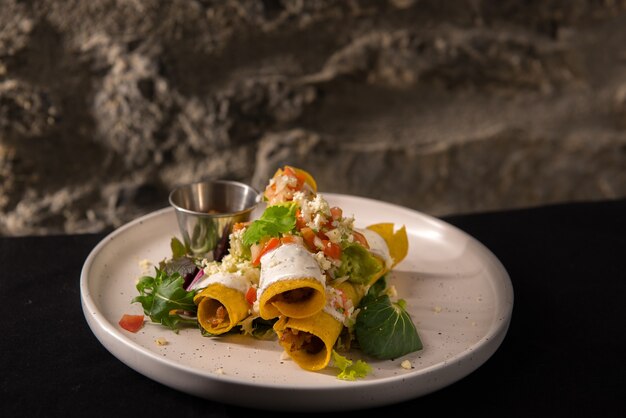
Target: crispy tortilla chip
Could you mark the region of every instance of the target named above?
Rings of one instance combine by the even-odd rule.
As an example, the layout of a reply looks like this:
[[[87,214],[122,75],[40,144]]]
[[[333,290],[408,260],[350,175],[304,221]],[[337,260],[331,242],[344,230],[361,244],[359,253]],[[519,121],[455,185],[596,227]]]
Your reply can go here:
[[[194,297],[194,301],[198,307],[197,316],[199,324],[209,333],[215,335],[226,333],[249,315],[249,306],[244,293],[226,286],[220,283],[211,283]],[[221,315],[218,311],[222,306],[226,311],[226,316],[220,321]]]
[[[405,226],[404,225],[396,231],[394,232],[394,223],[379,223],[367,226],[367,229],[371,230],[379,234],[386,242],[391,256],[393,260],[392,268],[403,260],[407,256],[409,244]]]

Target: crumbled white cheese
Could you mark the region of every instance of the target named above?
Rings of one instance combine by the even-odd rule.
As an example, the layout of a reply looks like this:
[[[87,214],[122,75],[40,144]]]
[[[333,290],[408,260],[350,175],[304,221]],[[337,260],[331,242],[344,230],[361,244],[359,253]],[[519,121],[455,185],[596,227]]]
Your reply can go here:
[[[258,316],[260,313],[260,304],[259,300],[255,300],[252,306],[251,310],[251,314]]]
[[[408,360],[404,360],[403,362],[402,360],[401,366],[403,369],[407,369],[408,370],[412,368],[412,365],[410,361]]]
[[[320,213],[316,213],[312,221],[307,224],[310,228],[316,231],[320,230],[327,220],[325,216],[324,215]]]
[[[243,243],[243,235],[246,229],[247,228],[243,228],[232,232],[229,237],[229,243],[230,245],[229,252],[233,257],[238,259],[245,258],[244,254],[247,248]]]
[[[204,274],[208,276],[219,273],[227,273],[241,275],[247,279],[250,282],[258,285],[260,272],[258,268],[252,265],[251,261],[241,258],[234,257],[232,254],[228,254],[223,257],[221,262],[212,261],[208,262],[203,260],[203,266]]]
[[[340,244],[342,236],[342,232],[337,228],[329,230],[325,233],[328,238],[329,238],[330,242],[337,244]]]
[[[330,269],[332,265],[331,261],[326,257],[323,251],[320,251],[316,253],[315,252],[314,257],[319,266],[322,271],[326,271]]]
[[[139,261],[139,265],[142,271],[142,272],[146,273],[150,272],[152,265],[153,265],[151,261],[147,259],[144,259]]]

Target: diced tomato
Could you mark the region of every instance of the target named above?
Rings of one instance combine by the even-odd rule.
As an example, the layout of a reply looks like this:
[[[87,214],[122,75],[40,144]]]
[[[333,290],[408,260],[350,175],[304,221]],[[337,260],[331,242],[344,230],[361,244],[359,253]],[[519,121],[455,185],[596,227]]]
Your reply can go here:
[[[239,231],[240,230],[248,226],[251,222],[252,221],[247,221],[249,222],[238,222],[234,224],[232,228],[233,232]]]
[[[291,235],[286,235],[281,238],[281,243],[284,244],[290,244],[297,243],[299,242],[298,237]]]
[[[342,216],[342,209],[338,207],[331,207],[330,210],[333,220],[340,220]]]
[[[353,234],[354,240],[364,246],[364,247],[369,249],[369,245],[365,236],[362,234],[356,231],[353,231]]]
[[[297,190],[301,190],[303,185],[304,185],[304,180],[303,176],[299,175],[298,174],[292,167],[286,166],[284,169],[284,174],[297,180],[297,184],[295,188],[293,189]]]
[[[296,177],[296,174],[293,168],[289,166],[285,166],[283,170],[283,174],[288,176],[295,177]]]
[[[256,256],[253,260],[253,265],[257,266],[256,265],[260,264],[260,263],[262,256],[273,249],[277,248],[280,244],[280,239],[276,237],[271,237],[263,246],[261,250]]]
[[[304,241],[308,248],[312,251],[317,251],[315,243],[316,233],[309,227],[305,227],[300,230],[300,231]]]
[[[322,240],[323,244],[323,251],[326,256],[337,260],[341,258],[341,248],[338,244],[331,242],[327,240]]]
[[[297,209],[296,214],[296,227],[299,231],[300,230],[305,227],[306,227],[306,222],[302,216],[301,214],[301,210],[299,209]]]
[[[245,297],[247,301],[250,305],[254,304],[257,298],[257,289],[253,287],[250,287],[247,291]]]
[[[318,237],[322,240],[327,240],[329,239],[327,235],[322,231],[319,231],[317,234]]]
[[[142,328],[144,321],[144,315],[136,315],[124,314],[120,320],[119,325],[124,329],[131,332],[135,333]]]

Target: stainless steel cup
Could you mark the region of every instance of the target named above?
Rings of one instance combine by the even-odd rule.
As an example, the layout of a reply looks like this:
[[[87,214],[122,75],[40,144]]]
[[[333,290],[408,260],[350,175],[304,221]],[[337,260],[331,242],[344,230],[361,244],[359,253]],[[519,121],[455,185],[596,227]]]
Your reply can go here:
[[[228,250],[229,236],[235,223],[249,220],[260,199],[260,193],[250,186],[240,182],[224,180],[208,180],[189,184],[181,185],[172,190],[169,196],[169,203],[174,207],[178,222],[185,246],[193,255],[211,260],[221,260]]]

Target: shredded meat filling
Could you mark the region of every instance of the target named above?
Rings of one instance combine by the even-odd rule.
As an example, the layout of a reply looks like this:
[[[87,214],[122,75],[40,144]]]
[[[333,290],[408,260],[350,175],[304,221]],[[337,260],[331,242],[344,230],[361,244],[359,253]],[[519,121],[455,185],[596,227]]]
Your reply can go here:
[[[228,313],[226,309],[223,305],[220,304],[215,311],[215,316],[209,317],[208,320],[210,322],[211,326],[216,327],[220,325],[223,322],[228,320]]]
[[[289,351],[293,352],[295,351],[304,350],[310,354],[318,354],[324,347],[323,341],[314,335],[307,332],[303,332],[290,328],[286,328],[283,333],[280,339],[283,343],[289,344]]]
[[[297,289],[289,290],[281,293],[273,297],[271,301],[282,301],[286,303],[297,303],[311,298],[314,293],[314,290],[310,288],[299,288]]]

